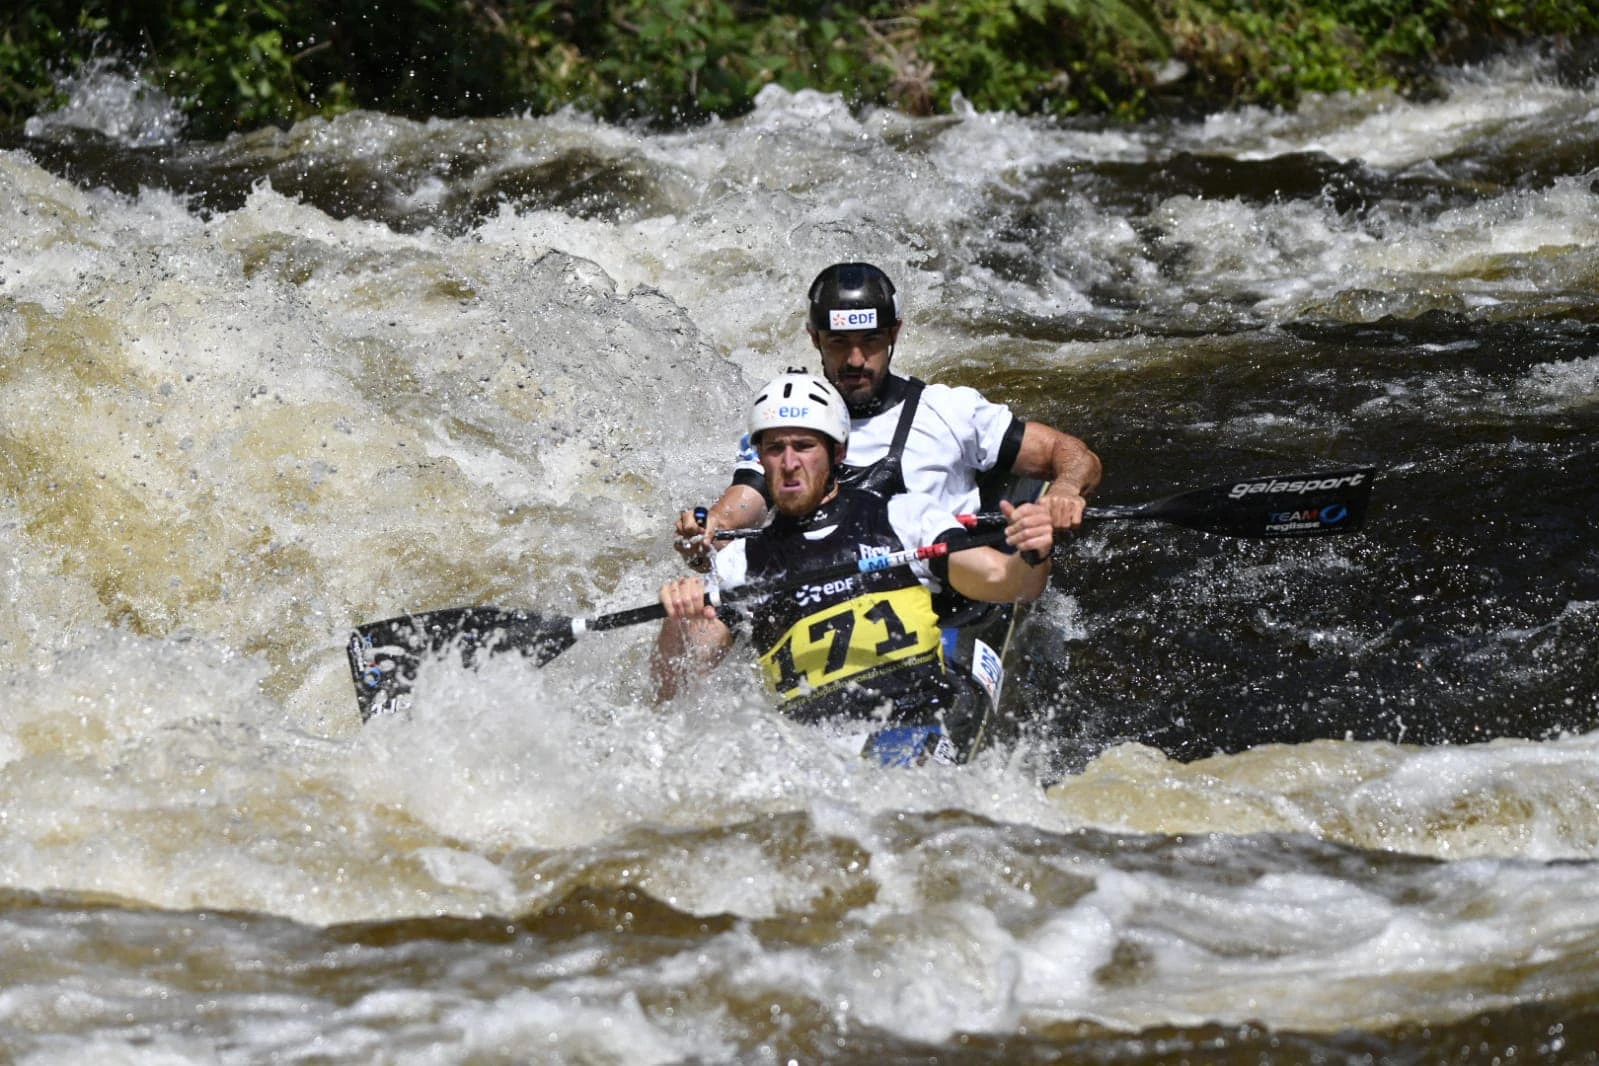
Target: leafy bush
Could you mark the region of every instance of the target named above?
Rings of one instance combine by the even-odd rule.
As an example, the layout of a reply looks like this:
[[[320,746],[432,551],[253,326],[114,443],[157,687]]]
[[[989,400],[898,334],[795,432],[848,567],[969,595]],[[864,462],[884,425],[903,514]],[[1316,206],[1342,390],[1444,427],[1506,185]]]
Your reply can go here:
[[[1070,113],[1085,109],[1136,115],[1149,75],[1147,65],[1170,54],[1170,48],[1153,10],[1135,0],[925,0],[912,10],[920,25],[915,51],[928,67],[937,86],[936,103],[947,107],[952,92],[959,91],[980,109],[1035,113]]]
[[[1291,107],[1307,92],[1359,91],[1380,88],[1424,91],[1438,65],[1478,59],[1498,48],[1528,40],[1599,34],[1599,12],[1587,5],[1546,0],[1326,0],[1161,0],[1160,17],[1170,36],[1174,53],[1195,72],[1184,92],[1186,105],[1206,109],[1249,103]]]
[[[47,108],[56,99],[55,82],[80,62],[81,49],[74,48],[70,40],[76,21],[75,12],[66,5],[29,5],[0,16],[0,121],[13,129],[31,115]]]
[[[1564,0],[776,0],[393,0],[380,6],[358,0],[15,0],[0,15],[0,117],[10,129],[51,103],[59,78],[92,59],[115,55],[184,107],[197,137],[365,107],[414,117],[545,112],[570,103],[606,118],[672,125],[743,113],[766,83],[840,93],[854,105],[884,104],[917,114],[945,110],[957,92],[981,109],[1053,114],[1100,113],[1136,119],[1158,107],[1210,108],[1247,102],[1290,106],[1304,93],[1391,86],[1422,88],[1435,63],[1480,57],[1493,47],[1541,36],[1599,35],[1599,10]]]

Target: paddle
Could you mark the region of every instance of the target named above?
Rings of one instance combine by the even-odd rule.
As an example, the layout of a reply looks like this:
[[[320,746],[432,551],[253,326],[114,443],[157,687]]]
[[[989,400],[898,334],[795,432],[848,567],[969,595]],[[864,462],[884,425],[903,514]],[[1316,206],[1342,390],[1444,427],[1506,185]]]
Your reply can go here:
[[[1142,504],[1089,506],[1085,511],[1084,520],[1132,520],[1159,521],[1214,534],[1245,538],[1298,538],[1350,534],[1362,528],[1376,467],[1364,467],[1317,473],[1260,477],[1183,492]],[[1005,524],[1005,517],[996,511],[955,516],[967,529]],[[755,535],[760,529],[718,530],[715,539],[728,540]],[[705,508],[695,508],[696,518],[703,523]]]
[[[542,666],[572,646],[582,633],[609,630],[665,618],[665,608],[659,603],[594,617],[545,617],[533,612],[483,606],[451,608],[400,616],[358,626],[348,639],[347,650],[362,720],[404,709],[422,658],[454,647],[459,651],[463,665],[472,666],[480,653],[516,651]],[[1001,544],[1006,539],[1003,530],[957,537],[942,543],[820,567],[777,582],[756,583],[705,595],[707,604],[752,601],[854,575],[881,571],[971,548]]]
[[[582,633],[620,628],[664,618],[664,608],[656,604],[590,618],[546,617],[533,612],[486,607],[451,608],[400,616],[359,626],[352,632],[347,648],[362,719],[404,708],[421,658],[456,646],[465,665],[472,665],[480,652],[517,651],[542,666],[571,646]],[[1376,468],[1367,467],[1325,472],[1253,478],[1180,493],[1142,504],[1094,506],[1084,512],[1087,519],[1159,521],[1219,535],[1265,538],[1330,536],[1353,533],[1362,526]],[[959,541],[818,569],[775,585],[752,585],[722,592],[720,602],[751,600],[857,573],[871,572],[967,548],[1003,542],[1003,534],[985,533]],[[997,512],[957,516],[968,528],[992,526],[1006,521]],[[726,531],[728,537],[754,534],[756,530]]]

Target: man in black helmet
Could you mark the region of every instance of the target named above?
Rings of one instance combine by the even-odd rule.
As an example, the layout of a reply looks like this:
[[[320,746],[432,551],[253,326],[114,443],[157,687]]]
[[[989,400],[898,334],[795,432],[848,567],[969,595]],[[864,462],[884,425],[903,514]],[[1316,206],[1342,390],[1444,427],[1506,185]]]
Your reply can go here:
[[[807,330],[820,354],[824,375],[844,397],[851,415],[851,446],[839,481],[888,495],[912,490],[930,495],[952,514],[985,510],[982,489],[1008,474],[1050,482],[1039,502],[1046,506],[1057,534],[1080,526],[1089,493],[1097,486],[1102,469],[1098,458],[1081,440],[1044,424],[1022,420],[970,388],[927,384],[891,373],[890,364],[903,318],[893,282],[875,265],[853,262],[829,265],[810,286]],[[766,515],[769,492],[759,464],[746,438],[730,487],[711,508],[703,525],[685,510],[677,523],[678,549],[697,569],[706,566],[716,530],[759,525]]]

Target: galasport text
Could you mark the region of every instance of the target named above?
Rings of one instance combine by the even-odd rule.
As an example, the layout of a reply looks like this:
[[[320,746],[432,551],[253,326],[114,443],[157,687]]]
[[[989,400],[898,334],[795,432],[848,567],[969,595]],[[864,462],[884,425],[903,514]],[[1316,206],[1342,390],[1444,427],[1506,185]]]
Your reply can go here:
[[[1357,486],[1365,480],[1366,472],[1360,472],[1335,478],[1286,481],[1273,480],[1239,483],[1234,485],[1229,492],[1229,497],[1236,500],[1249,495],[1264,493],[1288,493],[1299,494]]]

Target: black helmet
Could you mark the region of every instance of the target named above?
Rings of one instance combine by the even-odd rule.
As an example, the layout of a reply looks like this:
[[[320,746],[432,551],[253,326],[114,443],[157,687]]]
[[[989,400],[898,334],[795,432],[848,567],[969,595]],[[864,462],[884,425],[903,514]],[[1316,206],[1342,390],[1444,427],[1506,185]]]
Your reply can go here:
[[[899,305],[893,283],[881,269],[866,263],[850,262],[829,266],[816,277],[809,290],[808,323],[817,331],[884,330],[891,328],[900,321]]]

